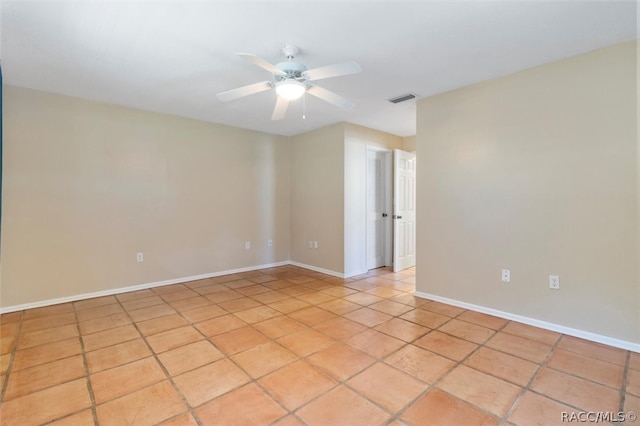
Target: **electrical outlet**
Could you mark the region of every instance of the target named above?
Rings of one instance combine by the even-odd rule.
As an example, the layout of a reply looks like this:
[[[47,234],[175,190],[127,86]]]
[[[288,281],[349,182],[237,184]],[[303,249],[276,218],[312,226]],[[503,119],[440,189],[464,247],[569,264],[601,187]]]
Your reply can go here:
[[[251,248],[251,243],[249,242],[245,242],[245,249],[247,249],[247,250]]]
[[[503,269],[502,272],[502,282],[509,283],[510,281],[510,270],[506,269]]]
[[[267,247],[271,247],[273,246],[273,242],[272,240],[268,240],[267,245],[269,246]]]
[[[142,252],[138,252],[136,256],[137,262],[143,262],[144,260],[144,256]]]
[[[318,248],[318,241],[314,241],[313,244],[313,248],[316,249]]]
[[[559,276],[554,275],[550,275],[549,278],[549,288],[551,289],[558,290],[560,289],[560,285]]]

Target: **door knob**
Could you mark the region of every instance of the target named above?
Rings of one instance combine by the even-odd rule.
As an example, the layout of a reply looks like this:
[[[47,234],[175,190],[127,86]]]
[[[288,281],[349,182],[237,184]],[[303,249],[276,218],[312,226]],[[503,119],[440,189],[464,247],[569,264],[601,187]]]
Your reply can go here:
[[[382,213],[382,216],[383,218],[388,216],[388,214],[386,213]]]
[[[394,215],[393,218],[396,219],[402,219],[402,216],[400,215]]]

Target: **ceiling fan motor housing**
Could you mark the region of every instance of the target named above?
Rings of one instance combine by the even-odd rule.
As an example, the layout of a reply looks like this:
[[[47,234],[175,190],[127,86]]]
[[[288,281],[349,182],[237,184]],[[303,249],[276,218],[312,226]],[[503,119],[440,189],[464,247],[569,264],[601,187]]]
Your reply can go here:
[[[287,74],[285,75],[275,75],[276,81],[279,81],[289,79],[295,79],[299,81],[304,81],[306,79],[303,74],[308,68],[302,64],[294,62],[282,62],[275,65],[275,66],[280,69]]]

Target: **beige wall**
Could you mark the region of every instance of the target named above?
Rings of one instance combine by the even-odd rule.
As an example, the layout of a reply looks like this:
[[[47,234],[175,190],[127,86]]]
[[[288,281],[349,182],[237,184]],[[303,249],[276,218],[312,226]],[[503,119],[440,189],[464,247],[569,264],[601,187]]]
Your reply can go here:
[[[2,235],[2,275],[1,306],[5,307],[57,298],[289,260],[289,142],[287,138],[18,88],[4,86],[4,157]],[[136,263],[136,252],[144,252],[144,262]],[[244,241],[251,241],[252,249],[244,250]],[[267,247],[268,238],[275,242],[272,248]]]
[[[415,152],[416,150],[417,142],[417,138],[414,134],[414,136],[410,136],[406,137],[403,138],[403,150],[409,152]]]
[[[344,124],[338,124],[292,137],[290,142],[291,222],[291,260],[299,263],[341,274],[344,270]],[[312,249],[308,247],[309,241],[318,241],[318,249]]]
[[[638,146],[636,96],[636,44],[626,43],[418,101],[417,142],[420,159],[418,178],[417,291],[633,342],[640,343],[640,289],[638,271]],[[549,274],[560,275],[561,290],[549,290]],[[505,284],[500,281],[500,269],[511,269],[511,283]]]

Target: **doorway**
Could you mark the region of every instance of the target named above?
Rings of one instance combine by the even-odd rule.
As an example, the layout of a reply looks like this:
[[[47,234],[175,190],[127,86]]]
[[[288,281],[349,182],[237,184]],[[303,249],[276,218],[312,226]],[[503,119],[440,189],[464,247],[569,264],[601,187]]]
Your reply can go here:
[[[393,191],[392,154],[390,150],[372,146],[367,146],[366,177],[366,227],[367,249],[366,261],[368,270],[386,266],[391,266],[392,262],[392,197]]]

